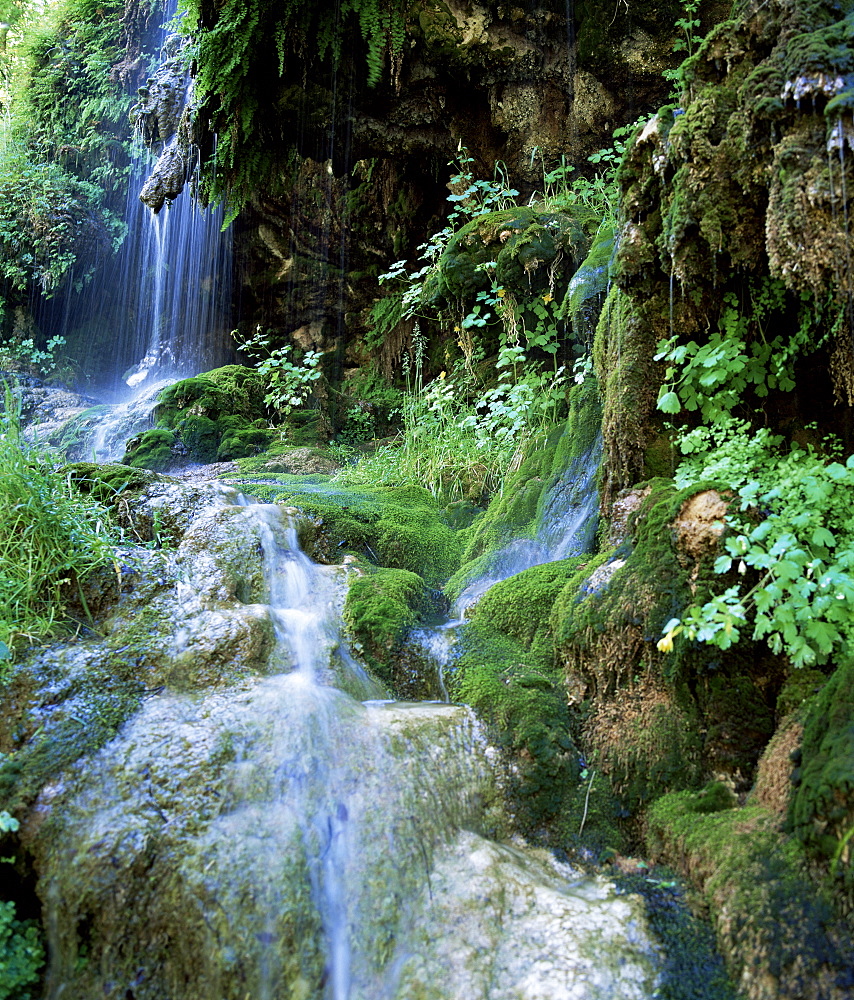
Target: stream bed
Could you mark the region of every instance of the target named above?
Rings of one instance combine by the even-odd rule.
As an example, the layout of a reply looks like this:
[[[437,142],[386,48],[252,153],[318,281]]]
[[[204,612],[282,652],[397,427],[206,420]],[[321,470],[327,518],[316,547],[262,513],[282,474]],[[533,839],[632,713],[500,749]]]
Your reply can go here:
[[[176,651],[192,646],[192,624],[201,604],[222,617],[229,600],[254,622],[267,620],[272,636],[263,673],[214,690],[180,694],[158,689],[111,743],[67,773],[61,785],[43,790],[39,806],[49,817],[35,836],[51,950],[47,995],[52,1000],[201,1000],[417,1000],[640,1000],[654,997],[662,956],[648,932],[642,901],[511,837],[498,755],[473,712],[463,705],[388,702],[347,650],[338,626],[348,569],[314,565],[299,549],[295,522],[287,511],[220,491],[170,559],[182,567],[182,590],[172,612]],[[215,545],[217,529],[233,538],[237,524],[245,534],[239,546],[246,563],[236,572],[234,547]],[[213,540],[203,555],[198,542],[205,533]],[[244,582],[258,578],[256,593]],[[231,592],[218,586],[227,575]]]

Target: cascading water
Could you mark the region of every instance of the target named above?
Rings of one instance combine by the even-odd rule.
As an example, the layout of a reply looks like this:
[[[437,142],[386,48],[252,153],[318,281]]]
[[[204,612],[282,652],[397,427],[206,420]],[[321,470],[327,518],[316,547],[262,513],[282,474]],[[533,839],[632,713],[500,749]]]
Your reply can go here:
[[[459,629],[465,622],[467,611],[495,584],[533,567],[589,552],[593,545],[598,525],[599,496],[596,482],[602,453],[602,432],[597,432],[584,448],[578,449],[544,493],[540,505],[533,537],[513,539],[478,561],[467,582],[454,601],[448,619],[436,625],[416,628],[409,633],[409,642],[416,650],[425,682],[432,683],[435,696],[448,700],[444,674],[456,655]],[[598,409],[598,400],[591,404]]]
[[[188,185],[172,191],[160,202],[162,209],[155,212],[139,199],[148,183],[157,154],[175,138],[169,130],[178,128],[189,80],[177,37],[160,29],[161,67],[143,90],[147,95],[159,88],[172,108],[172,118],[160,114],[161,129],[158,141],[144,148],[139,127],[130,169],[124,219],[128,232],[118,253],[103,263],[86,290],[40,303],[38,325],[79,345],[83,370],[97,373],[96,396],[115,405],[112,411],[99,414],[89,438],[80,451],[90,458],[93,452],[101,461],[121,460],[126,440],[148,427],[159,390],[169,383],[225,364],[233,354],[229,333],[231,281],[231,234],[222,232],[222,208],[203,208],[192,198]],[[174,3],[164,16],[174,16]]]
[[[542,851],[497,844],[486,837],[506,831],[494,754],[468,707],[355,700],[340,687],[371,695],[368,679],[344,650],[337,628],[345,569],[313,565],[298,548],[295,529],[278,507],[252,504],[232,513],[255,533],[267,576],[272,623],[277,639],[269,666],[275,675],[197,697],[152,696],[120,736],[69,776],[62,808],[54,812],[40,890],[48,905],[52,955],[47,995],[52,1000],[163,1000],[246,1000],[582,1000],[647,1000],[654,995],[658,956],[646,933],[640,901],[616,895],[605,881],[580,875]],[[212,572],[209,557],[197,556],[197,570]],[[185,587],[207,586],[189,575]]]

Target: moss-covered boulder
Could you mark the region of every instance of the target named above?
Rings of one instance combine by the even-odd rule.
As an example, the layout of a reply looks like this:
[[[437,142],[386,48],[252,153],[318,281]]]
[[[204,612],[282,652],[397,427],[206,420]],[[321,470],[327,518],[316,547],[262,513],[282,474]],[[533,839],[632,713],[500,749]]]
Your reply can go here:
[[[851,995],[852,941],[850,922],[835,915],[828,893],[809,875],[806,855],[798,842],[780,833],[777,817],[760,806],[718,809],[708,812],[703,808],[716,793],[705,792],[705,797],[682,791],[660,798],[647,813],[647,846],[652,858],[673,865],[698,887],[712,916],[720,948],[733,979],[749,1000],[843,1000]]]
[[[565,211],[543,211],[529,206],[515,207],[478,216],[455,233],[440,257],[435,273],[428,278],[424,291],[424,300],[434,307],[462,301],[472,306],[478,292],[490,290],[493,280],[521,301],[548,290],[555,296],[555,261],[560,257],[564,264],[558,272],[562,286],[558,291],[562,297],[572,270],[585,258],[601,218],[594,211],[580,205]]]
[[[440,586],[459,566],[461,547],[460,536],[445,523],[435,500],[427,490],[416,486],[386,487],[342,487],[322,476],[304,478],[280,475],[252,478],[235,478],[229,481],[260,498],[296,507],[314,520],[317,529],[307,548],[309,556],[325,563],[335,563],[346,553],[355,554],[378,566],[417,573],[429,587]]]
[[[356,649],[364,658],[374,674],[400,697],[417,697],[425,694],[412,679],[406,676],[402,659],[402,641],[406,633],[416,623],[419,613],[429,604],[430,592],[419,575],[404,569],[376,569],[352,580],[348,589],[343,615]]]
[[[253,369],[230,365],[195,377],[179,381],[163,390],[154,413],[156,426],[142,433],[127,443],[124,461],[131,466],[162,471],[188,462],[205,463],[231,460],[263,451],[277,435],[268,427],[265,400],[266,387],[262,376]]]
[[[575,572],[553,602],[550,624],[556,656],[564,668],[569,698],[586,713],[579,743],[620,801],[628,829],[637,837],[646,807],[665,792],[698,788],[711,777],[727,777],[741,792],[750,787],[757,762],[775,729],[775,699],[785,674],[784,665],[745,639],[725,655],[716,647],[686,640],[670,649],[658,645],[665,623],[692,602],[702,602],[712,581],[720,582],[712,568],[725,527],[726,503],[717,491],[695,487],[678,491],[670,480],[655,480],[635,492],[632,510],[619,530],[620,548],[604,550]]]
[[[511,764],[509,781],[517,823],[522,830],[546,837],[550,842],[567,847],[569,828],[581,822],[571,809],[576,804],[581,766],[572,735],[572,724],[560,671],[554,667],[548,613],[555,598],[584,557],[577,557],[531,568],[494,585],[472,609],[469,622],[462,628],[455,657],[445,674],[453,697],[473,705],[492,727]]]

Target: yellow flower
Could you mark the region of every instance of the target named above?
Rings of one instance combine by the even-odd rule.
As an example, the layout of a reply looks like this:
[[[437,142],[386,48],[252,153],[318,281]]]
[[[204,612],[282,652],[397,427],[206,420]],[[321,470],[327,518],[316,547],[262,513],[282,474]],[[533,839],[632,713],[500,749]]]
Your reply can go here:
[[[506,290],[503,288],[499,288],[496,292],[497,297],[502,298],[506,295]]]
[[[673,634],[672,631],[666,634],[657,644],[657,648],[660,652],[667,653],[671,652],[673,648]]]
[[[553,295],[549,292],[542,296],[542,301],[547,304],[553,301]]]
[[[461,332],[461,326],[458,324],[456,324],[453,329],[454,329],[455,332]]]
[[[444,371],[441,371],[438,377],[443,380],[446,376],[446,371],[442,370]]]

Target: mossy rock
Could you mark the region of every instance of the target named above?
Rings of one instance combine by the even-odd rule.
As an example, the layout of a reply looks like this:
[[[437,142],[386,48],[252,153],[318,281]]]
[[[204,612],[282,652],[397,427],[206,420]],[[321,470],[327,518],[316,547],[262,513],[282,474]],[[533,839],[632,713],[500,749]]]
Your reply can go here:
[[[696,796],[689,792],[678,792],[660,798],[647,812],[647,845],[651,858],[673,866],[696,886],[710,910],[720,948],[732,976],[747,997],[756,1000],[772,996],[781,1000],[818,1000],[825,997],[843,997],[852,961],[851,933],[837,919],[827,893],[810,877],[805,853],[799,842],[779,832],[776,816],[760,806],[726,809],[705,814],[695,811]]]
[[[432,306],[442,306],[454,301],[473,303],[478,292],[491,289],[492,275],[483,266],[495,261],[494,280],[522,301],[549,288],[549,268],[560,255],[578,264],[584,259],[600,221],[599,216],[582,206],[559,212],[543,212],[527,205],[478,216],[461,228],[451,239],[439,260],[437,270],[425,283],[424,298]],[[562,268],[562,280],[568,280],[570,268]],[[562,297],[566,286],[558,290]]]
[[[172,423],[172,414],[179,411],[189,411],[194,414],[203,415],[215,421],[224,416],[237,416],[249,423],[259,418],[266,419],[267,411],[264,401],[266,386],[263,378],[256,370],[238,365],[229,365],[191,378],[182,380],[167,388],[161,393],[156,413],[158,419],[165,418],[168,425]]]
[[[693,649],[679,649],[666,661],[656,654],[655,647],[666,621],[678,616],[692,599],[689,578],[694,566],[681,562],[672,537],[671,525],[682,502],[696,490],[677,491],[671,481],[659,480],[652,483],[636,520],[633,546],[620,558],[617,553],[601,554],[591,568],[595,570],[609,563],[613,569],[585,576],[577,575],[566,587],[555,605],[553,626],[557,651],[569,673],[584,677],[594,692],[605,694],[634,673],[642,656],[650,663],[658,663],[667,677],[676,678],[693,656]],[[713,575],[710,564],[706,574]]]
[[[822,689],[806,706],[800,768],[796,778],[798,784],[791,801],[788,819],[789,826],[811,854],[833,864],[834,873],[847,892],[854,897],[854,772],[854,659],[838,667]]]
[[[542,644],[548,644],[548,653],[552,652],[551,636],[549,630],[550,613],[555,600],[569,579],[588,561],[588,557],[578,556],[534,567],[495,584],[478,602],[472,611],[471,620],[476,623],[494,628],[530,646],[537,640]]]
[[[376,569],[353,580],[348,590],[343,612],[343,616],[349,632],[373,673],[399,696],[411,697],[411,691],[400,691],[398,660],[401,653],[401,642],[407,632],[416,622],[420,612],[429,604],[430,592],[419,575],[403,569]]]
[[[125,462],[136,467],[162,470],[188,462],[207,463],[227,461],[261,452],[276,438],[277,433],[266,426],[265,385],[262,377],[254,370],[237,365],[230,365],[195,377],[179,381],[161,392],[155,412],[156,426],[133,439],[126,445]]]
[[[142,469],[149,469],[155,471],[164,471],[179,463],[181,459],[181,451],[178,435],[172,430],[165,428],[152,428],[127,441],[123,464]]]
[[[698,788],[703,780],[703,747],[701,718],[688,692],[673,690],[659,678],[647,672],[611,694],[587,706],[583,732],[583,749],[609,781],[611,790],[621,804],[624,829],[637,835],[643,819],[643,811],[648,804],[666,792]]]
[[[711,782],[698,792],[686,803],[686,808],[693,812],[705,814],[718,812],[736,807],[739,801],[733,791],[724,782]]]
[[[580,771],[579,756],[571,736],[571,721],[559,673],[542,653],[531,651],[525,644],[490,627],[471,623],[462,628],[458,644],[459,654],[446,671],[446,679],[452,698],[472,705],[488,723],[511,764],[508,789],[519,828],[526,834],[535,834],[556,845],[562,811],[577,785]]]
[[[137,497],[153,484],[162,481],[162,477],[153,471],[116,463],[74,462],[65,467],[77,489],[108,505],[114,505],[121,498]]]
[[[458,568],[461,551],[460,536],[444,523],[435,500],[427,490],[414,486],[388,487],[341,487],[323,477],[298,477],[282,475],[267,477],[260,483],[240,477],[230,482],[265,501],[285,503],[298,508],[315,520],[318,530],[308,554],[324,563],[338,562],[345,553],[353,553],[378,566],[406,570],[418,574],[430,588],[439,586]]]
[[[502,547],[516,539],[534,538],[549,513],[545,510],[551,492],[573,464],[591,460],[599,434],[601,404],[595,379],[587,379],[580,385],[574,386],[570,394],[569,414],[564,424],[554,429],[534,445],[506,485],[501,495],[494,498],[483,515],[476,518],[470,527],[460,531],[464,546],[461,568],[449,582],[445,591],[453,598],[457,597],[472,580],[487,573]],[[561,497],[561,503],[572,503],[576,497]]]

